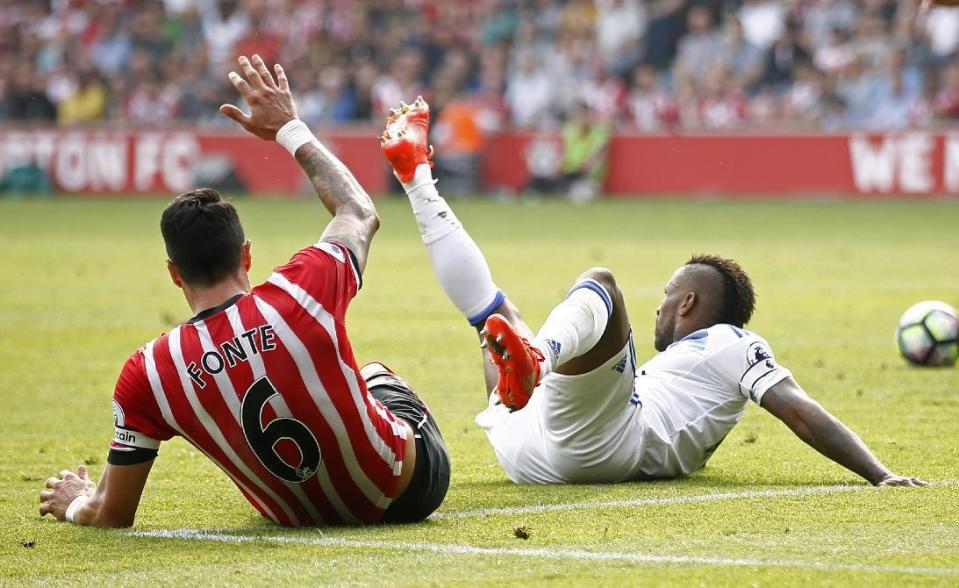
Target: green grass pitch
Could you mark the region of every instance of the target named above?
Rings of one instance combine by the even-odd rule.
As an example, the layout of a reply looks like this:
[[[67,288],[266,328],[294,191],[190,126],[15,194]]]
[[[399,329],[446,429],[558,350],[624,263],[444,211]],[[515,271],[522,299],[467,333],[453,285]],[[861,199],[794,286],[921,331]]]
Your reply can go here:
[[[381,359],[410,381],[432,407],[450,448],[454,470],[448,499],[434,519],[412,526],[290,530],[275,528],[256,515],[225,476],[181,439],[165,444],[150,477],[133,532],[207,530],[165,538],[74,527],[38,517],[37,494],[47,476],[86,461],[98,477],[112,432],[110,397],[118,370],[131,351],[191,314],[166,274],[157,221],[165,200],[0,201],[0,584],[51,583],[150,585],[315,584],[383,585],[520,584],[631,585],[956,584],[959,579],[959,369],[908,368],[893,348],[893,330],[900,314],[913,302],[932,298],[959,304],[959,205],[954,202],[799,202],[603,201],[582,209],[559,203],[505,206],[479,201],[453,204],[491,262],[496,279],[536,327],[582,269],[598,264],[612,268],[625,294],[641,356],[651,355],[654,312],[670,273],[692,253],[714,252],[736,257],[750,271],[760,296],[752,328],[765,336],[802,385],[861,435],[890,468],[934,482],[926,489],[874,489],[805,446],[774,418],[753,405],[704,470],[684,480],[597,486],[516,486],[506,480],[473,417],[485,402],[476,337],[439,290],[405,201],[380,200],[383,227],[374,244],[364,286],[347,319],[359,361]],[[319,234],[329,217],[316,201],[241,201],[236,202],[253,244],[255,281]]]

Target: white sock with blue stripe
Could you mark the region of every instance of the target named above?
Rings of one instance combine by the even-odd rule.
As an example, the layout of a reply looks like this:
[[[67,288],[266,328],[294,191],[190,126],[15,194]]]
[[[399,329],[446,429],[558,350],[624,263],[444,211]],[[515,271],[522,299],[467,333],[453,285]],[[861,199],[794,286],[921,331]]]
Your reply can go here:
[[[494,284],[488,264],[479,248],[464,228],[445,200],[436,190],[430,167],[424,164],[417,167],[413,180],[402,185],[411,203],[417,226],[427,249],[434,272],[448,297],[472,325],[482,325],[488,316],[505,300],[505,294]]]
[[[594,280],[584,280],[574,285],[563,302],[553,309],[534,339],[533,343],[545,356],[540,375],[545,375],[566,362],[587,352],[597,344],[605,331],[612,311],[612,302],[609,294],[603,286]]]

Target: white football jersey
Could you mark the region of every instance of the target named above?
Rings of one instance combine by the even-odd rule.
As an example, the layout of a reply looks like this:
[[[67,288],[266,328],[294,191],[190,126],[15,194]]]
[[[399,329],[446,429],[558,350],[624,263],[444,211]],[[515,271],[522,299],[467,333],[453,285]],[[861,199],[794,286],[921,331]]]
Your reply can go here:
[[[769,388],[792,374],[777,363],[767,342],[757,334],[726,324],[720,324],[697,331],[674,343],[636,370],[635,391],[642,408],[639,414],[644,423],[642,457],[638,466],[637,477],[670,477],[686,475],[701,468],[733,427],[740,421],[749,400],[759,404],[763,395]]]

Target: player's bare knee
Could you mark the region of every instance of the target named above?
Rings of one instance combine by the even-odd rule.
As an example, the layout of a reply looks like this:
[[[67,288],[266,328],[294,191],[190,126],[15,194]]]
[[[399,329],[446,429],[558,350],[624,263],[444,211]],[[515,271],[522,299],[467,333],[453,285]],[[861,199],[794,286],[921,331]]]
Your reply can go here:
[[[601,285],[609,295],[612,303],[612,314],[614,315],[623,313],[625,305],[623,295],[611,270],[598,266],[590,268],[581,274],[577,279],[577,283],[587,280],[591,280]]]
[[[612,271],[607,268],[596,266],[588,269],[577,278],[577,282],[581,282],[587,280],[592,280],[598,283],[605,288],[612,298],[622,297]]]

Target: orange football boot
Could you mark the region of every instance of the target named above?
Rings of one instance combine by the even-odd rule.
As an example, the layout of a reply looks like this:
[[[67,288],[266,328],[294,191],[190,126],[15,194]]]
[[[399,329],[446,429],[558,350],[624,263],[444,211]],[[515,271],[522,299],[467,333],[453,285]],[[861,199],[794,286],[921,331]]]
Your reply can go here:
[[[413,179],[416,168],[422,164],[434,165],[431,160],[433,149],[428,143],[429,121],[429,106],[420,95],[412,104],[408,105],[402,102],[400,107],[392,109],[386,123],[386,128],[380,139],[382,151],[393,168],[398,179],[405,184]]]
[[[497,365],[499,374],[496,390],[503,404],[513,410],[522,409],[528,402],[535,387],[539,385],[541,370],[540,364],[544,359],[544,354],[526,339],[520,336],[502,315],[494,314],[489,316],[481,333],[493,363]]]

